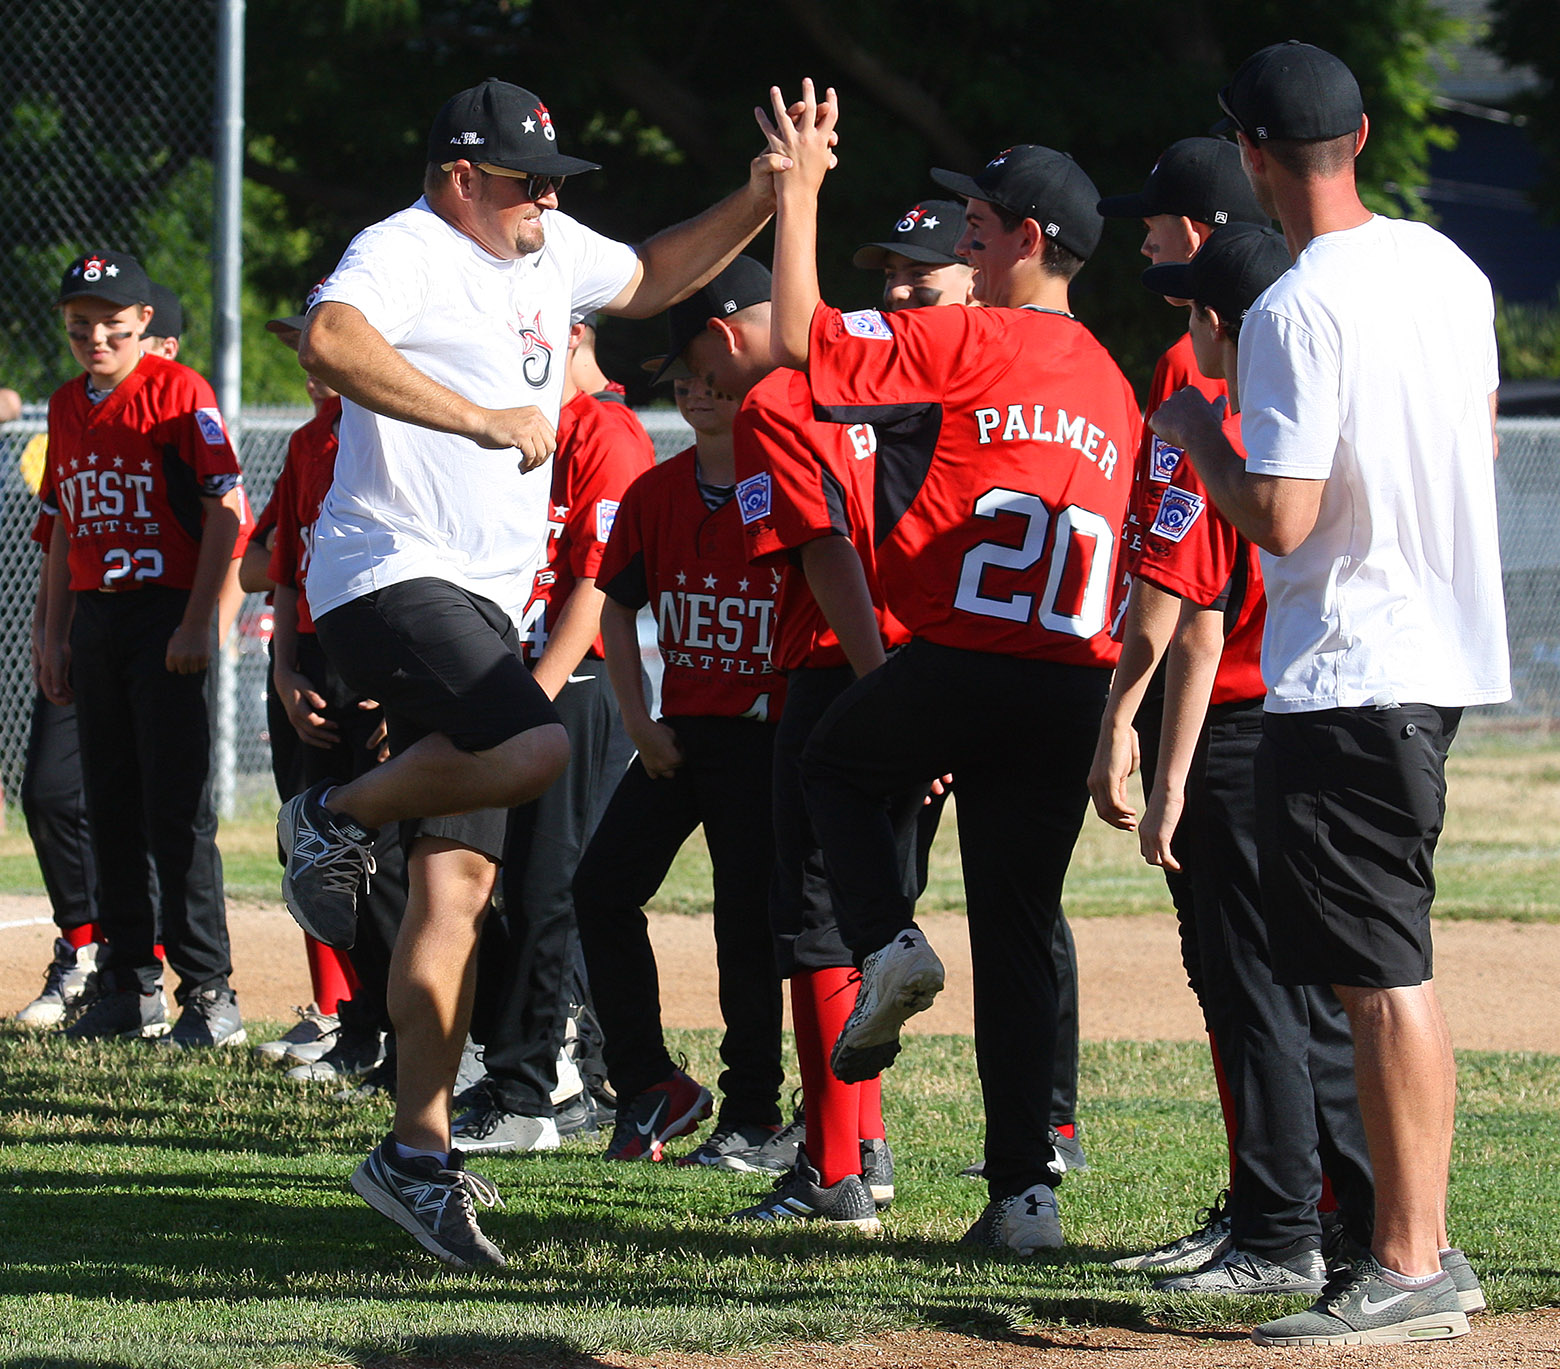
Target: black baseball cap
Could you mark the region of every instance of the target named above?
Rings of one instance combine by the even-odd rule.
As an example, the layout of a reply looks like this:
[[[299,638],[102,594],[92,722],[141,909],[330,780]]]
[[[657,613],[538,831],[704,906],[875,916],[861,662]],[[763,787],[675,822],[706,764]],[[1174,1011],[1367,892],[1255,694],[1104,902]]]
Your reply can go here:
[[[266,329],[275,334],[292,331],[301,331],[306,324],[308,313],[317,302],[327,280],[322,279],[311,288],[306,296],[301,313],[297,315],[280,317],[269,320],[266,325]]]
[[[184,316],[180,300],[170,288],[152,281],[150,295],[147,301],[154,309],[153,317],[144,334],[145,337],[180,338],[184,327]]]
[[[62,304],[74,298],[92,297],[123,306],[145,304],[151,301],[153,287],[144,269],[136,259],[128,254],[101,251],[86,253],[72,261],[63,274],[57,302]]]
[[[489,78],[477,86],[461,91],[449,99],[437,114],[430,133],[428,161],[441,165],[459,159],[488,164],[517,172],[564,176],[600,169],[598,164],[563,155],[557,149],[557,132],[547,108],[534,93],[497,78]]]
[[[771,274],[769,269],[754,258],[739,255],[720,273],[693,294],[668,310],[669,338],[668,350],[652,377],[652,384],[686,375],[688,370],[681,363],[681,354],[693,339],[703,332],[710,319],[730,317],[751,306],[771,299]]]
[[[1190,300],[1217,312],[1222,320],[1241,321],[1256,299],[1293,265],[1284,236],[1269,225],[1238,223],[1216,229],[1189,262],[1149,266],[1140,277],[1145,288],[1173,299]]]
[[[1183,216],[1199,223],[1217,226],[1235,222],[1270,223],[1270,217],[1261,209],[1241,166],[1239,146],[1225,139],[1210,137],[1190,137],[1175,142],[1161,155],[1140,192],[1101,199],[1097,210],[1106,217],[1145,218],[1163,214]]]
[[[1017,145],[998,154],[974,177],[942,169],[932,169],[931,178],[964,199],[980,199],[1039,223],[1044,234],[1085,260],[1096,250],[1103,230],[1103,220],[1097,208],[1100,197],[1094,183],[1069,155],[1040,145]]]
[[[957,201],[925,200],[905,211],[893,226],[892,239],[863,245],[853,254],[852,265],[860,269],[881,270],[887,254],[893,252],[917,262],[940,265],[963,264],[954,250],[964,231],[965,215],[963,203]]]
[[[1238,129],[1254,141],[1273,139],[1316,141],[1341,137],[1359,130],[1364,114],[1361,94],[1353,73],[1338,57],[1312,45],[1293,40],[1265,47],[1244,61],[1217,97],[1226,117],[1212,130],[1217,133]]]

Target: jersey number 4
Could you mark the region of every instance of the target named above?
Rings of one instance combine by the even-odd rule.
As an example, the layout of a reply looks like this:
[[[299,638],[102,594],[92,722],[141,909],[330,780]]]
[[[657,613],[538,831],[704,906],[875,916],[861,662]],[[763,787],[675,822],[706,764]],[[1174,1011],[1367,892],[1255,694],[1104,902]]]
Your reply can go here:
[[[985,541],[971,548],[963,558],[954,607],[967,612],[1014,622],[1026,622],[1037,615],[1036,598],[1031,593],[1015,593],[1005,599],[983,593],[983,579],[988,568],[1018,572],[1028,571],[1041,560],[1053,522],[1054,530],[1044,589],[1038,601],[1038,622],[1050,631],[1087,639],[1104,629],[1115,531],[1103,516],[1073,504],[1054,513],[1037,495],[996,487],[975,501],[974,516],[991,520],[1003,515],[1024,519],[1024,535],[1020,546]]]

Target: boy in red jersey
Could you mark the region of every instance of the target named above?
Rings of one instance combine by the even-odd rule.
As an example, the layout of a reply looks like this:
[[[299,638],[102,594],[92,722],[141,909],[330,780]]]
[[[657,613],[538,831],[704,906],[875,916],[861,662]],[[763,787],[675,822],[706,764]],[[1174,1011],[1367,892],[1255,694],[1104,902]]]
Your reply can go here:
[[[1164,687],[1163,658],[1176,622],[1179,600],[1136,574],[1146,531],[1181,454],[1145,426],[1135,466],[1122,547],[1117,636],[1122,650],[1107,702],[1090,778],[1094,807],[1103,821],[1128,831],[1140,820],[1128,799],[1127,785],[1141,758],[1143,787],[1152,790],[1159,747]],[[1226,140],[1206,136],[1181,139],[1163,151],[1140,192],[1104,198],[1098,206],[1102,216],[1139,218],[1146,229],[1140,253],[1156,265],[1189,262],[1219,225],[1233,223],[1269,224],[1241,168],[1238,149]],[[1164,868],[1165,881],[1177,914],[1183,966],[1204,1017],[1233,1165],[1235,1115],[1220,1055],[1220,1038],[1229,1032],[1230,999],[1221,977],[1205,975],[1193,909],[1191,865]],[[1115,1267],[1171,1273],[1196,1268],[1227,1242],[1229,1225],[1222,1196],[1207,1208],[1196,1229],[1148,1251],[1118,1260]],[[1166,397],[1191,384],[1212,399],[1225,395],[1224,381],[1211,378],[1199,370],[1188,333],[1183,332],[1156,365],[1145,412],[1152,413]],[[1189,836],[1196,812],[1183,813],[1183,832]]]
[[[1369,1248],[1374,1198],[1370,1161],[1353,1078],[1353,1046],[1347,1017],[1331,987],[1275,985],[1258,870],[1256,762],[1265,692],[1259,662],[1266,603],[1256,550],[1215,507],[1188,459],[1178,459],[1145,532],[1136,575],[1179,600],[1178,624],[1169,651],[1159,764],[1139,836],[1147,861],[1175,869],[1182,851],[1190,849],[1194,913],[1205,978],[1221,982],[1230,1006],[1220,1048],[1233,1095],[1237,1123],[1227,1245],[1195,1269],[1158,1282],[1162,1291],[1238,1294],[1320,1293],[1327,1277],[1318,1209],[1325,1169],[1340,1203],[1334,1229],[1358,1250]],[[1283,235],[1270,228],[1241,224],[1218,229],[1190,263],[1156,265],[1142,275],[1148,289],[1193,301],[1189,333],[1202,374],[1227,383],[1226,439],[1241,453],[1237,358],[1241,321],[1258,296],[1291,267]],[[1149,418],[1172,434],[1178,405],[1173,399]],[[1189,802],[1202,816],[1190,834],[1178,834],[1178,817]]]
[[[885,801],[911,783],[954,772],[976,992],[975,1037],[987,1117],[984,1175],[991,1198],[967,1240],[1025,1254],[1063,1242],[1053,1189],[1059,1178],[1047,1131],[1058,1012],[1050,945],[1065,872],[1084,811],[1090,754],[1115,655],[1106,616],[1128,481],[1123,459],[1136,449],[1140,424],[1135,399],[1118,366],[1068,310],[1068,285],[1101,236],[1097,190],[1070,157],[1032,144],[1003,151],[975,177],[934,171],[934,178],[967,200],[965,254],[982,308],[843,314],[820,302],[815,257],[817,194],[830,164],[837,102],[817,102],[809,81],[793,117],[772,91],[774,122],[760,116],[773,148],[793,164],[778,180],[773,343],[777,360],[807,370],[817,413],[838,422],[872,421],[878,440],[875,488],[877,567],[888,606],[913,634],[909,645],[841,695],[813,732],[802,759],[809,806],[839,898],[840,931],[863,969],[857,1005],[834,1047],[832,1065],[842,1079],[871,1077],[894,1060],[903,1021],[929,1004],[942,985],[943,968],[913,921],[913,906],[902,889]]]
[[[107,944],[98,999],[66,1032],[76,1039],[166,1034],[148,871],[149,851],[160,886],[162,939],[183,1010],[170,1039],[184,1048],[242,1043],[244,1036],[234,993],[210,780],[210,733],[204,687],[219,593],[232,556],[243,507],[238,463],[208,383],[187,367],[140,353],[151,283],[134,257],[98,251],[79,258],[65,271],[60,293],[67,336],[85,375],[61,387],[49,401],[49,459],[39,496],[46,511],[57,514],[50,552],[43,674],[44,692],[58,704],[76,700],[88,813],[100,875],[100,922]]]
[[[774,732],[786,685],[771,663],[776,575],[748,565],[735,484],[731,428],[738,400],[695,376],[675,383],[679,409],[696,434],[696,445],[637,478],[623,498],[597,580],[606,595],[601,622],[607,666],[637,758],[621,781],[580,863],[574,884],[575,908],[611,1082],[620,1102],[608,1160],[662,1159],[664,1142],[692,1131],[711,1110],[711,1095],[672,1062],[662,1039],[656,967],[642,908],[660,885],[682,842],[702,822],[712,861],[720,1006],[724,1020],[722,1102],[715,1136],[736,1132],[744,1144],[757,1144],[779,1128],[781,1000],[769,936],[767,904],[773,853],[770,793]],[[767,307],[768,274],[757,262],[740,257],[668,314],[673,345],[661,373],[671,372],[687,341],[713,319]],[[664,664],[660,719],[651,719],[641,691],[636,613],[651,604]]]

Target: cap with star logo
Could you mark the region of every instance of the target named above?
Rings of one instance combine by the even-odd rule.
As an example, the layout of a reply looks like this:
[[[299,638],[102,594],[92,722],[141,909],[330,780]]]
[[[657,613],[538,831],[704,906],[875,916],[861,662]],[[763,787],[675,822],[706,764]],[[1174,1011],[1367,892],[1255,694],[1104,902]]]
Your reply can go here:
[[[143,267],[134,257],[123,253],[97,251],[86,253],[73,261],[64,272],[57,301],[60,305],[72,299],[90,297],[122,306],[148,304],[152,295],[152,285]]]
[[[1040,145],[1017,145],[998,154],[974,177],[934,167],[931,179],[962,197],[989,202],[1039,224],[1043,234],[1086,261],[1098,246],[1103,230],[1103,219],[1097,209],[1099,194],[1091,179],[1068,154]]]
[[[937,265],[961,264],[962,260],[954,250],[964,231],[965,217],[963,204],[957,201],[925,200],[905,211],[894,224],[891,239],[866,244],[857,249],[851,261],[854,267],[869,270],[882,270],[888,253],[895,253],[913,261]]]
[[[430,133],[428,161],[441,165],[461,159],[523,173],[564,176],[600,169],[598,164],[564,155],[558,151],[557,131],[547,108],[534,93],[494,77],[451,97],[437,114]]]

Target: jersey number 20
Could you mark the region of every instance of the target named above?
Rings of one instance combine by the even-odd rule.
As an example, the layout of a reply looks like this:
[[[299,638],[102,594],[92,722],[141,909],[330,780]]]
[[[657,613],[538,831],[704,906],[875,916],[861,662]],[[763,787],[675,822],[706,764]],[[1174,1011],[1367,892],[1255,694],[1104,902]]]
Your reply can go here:
[[[988,567],[1018,572],[1027,571],[1041,559],[1054,515],[1055,528],[1045,585],[1038,604],[1038,622],[1050,631],[1083,638],[1092,637],[1104,628],[1115,532],[1104,517],[1074,504],[1054,513],[1037,495],[996,487],[976,500],[973,515],[986,519],[1009,514],[1026,520],[1023,540],[1018,546],[982,541],[964,555],[954,607],[964,611],[1014,622],[1026,622],[1037,614],[1035,595],[1020,592],[1003,599],[982,593],[982,579]],[[1068,605],[1060,603],[1064,588],[1071,586]],[[1086,569],[1077,566],[1077,558],[1086,558]]]

